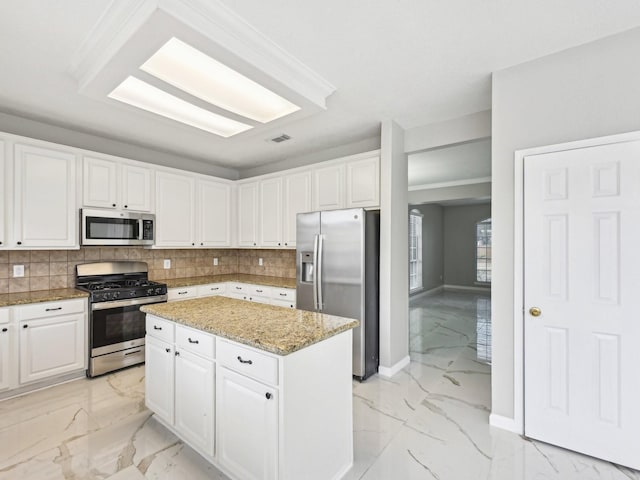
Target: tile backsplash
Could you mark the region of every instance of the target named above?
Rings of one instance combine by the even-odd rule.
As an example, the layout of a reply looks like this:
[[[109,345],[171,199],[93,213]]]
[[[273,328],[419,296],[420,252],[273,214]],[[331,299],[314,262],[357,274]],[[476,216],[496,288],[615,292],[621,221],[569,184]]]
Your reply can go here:
[[[119,260],[143,261],[148,264],[150,279],[162,281],[166,279],[210,275],[237,273],[295,278],[295,250],[195,249],[177,249],[155,250],[133,247],[84,247],[79,250],[15,251],[0,251],[0,294],[75,287],[75,265],[82,263]],[[13,265],[24,265],[24,277],[13,278]],[[171,259],[171,268],[164,269],[164,259]],[[263,258],[263,266],[259,265],[259,258]],[[218,258],[218,265],[213,264],[214,258]]]

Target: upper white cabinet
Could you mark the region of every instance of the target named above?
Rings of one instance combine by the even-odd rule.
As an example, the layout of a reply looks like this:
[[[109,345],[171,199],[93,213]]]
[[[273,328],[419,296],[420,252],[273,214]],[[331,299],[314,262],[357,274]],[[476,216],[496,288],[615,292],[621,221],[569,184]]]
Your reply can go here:
[[[95,157],[85,156],[83,160],[83,205],[88,207],[113,208],[147,212],[151,211],[152,187],[152,173],[151,169],[131,163],[121,162]]]
[[[195,245],[195,177],[162,171],[157,171],[156,176],[156,236],[155,245],[162,247],[172,247],[191,246]]]
[[[297,213],[300,213],[312,211],[311,196],[311,171],[305,171],[286,175],[283,179],[283,234],[282,238],[284,247],[296,247],[296,240]]]
[[[13,230],[10,248],[73,248],[79,246],[78,229],[78,213],[76,199],[76,182],[77,158],[75,154],[59,150],[17,143],[14,147],[14,191]]]
[[[258,207],[257,203],[258,197],[258,182],[242,183],[238,187],[238,246],[258,246],[258,226],[257,217]]]
[[[7,170],[7,163],[5,159],[5,141],[0,140],[0,203],[0,249],[7,247],[7,225],[6,227],[8,211],[7,213],[7,207],[9,203],[7,188],[8,177],[9,177]]]
[[[372,157],[350,162],[346,166],[347,173],[346,177],[347,183],[346,194],[346,208],[378,206],[379,202],[380,181],[379,180],[379,156]]]
[[[259,189],[258,212],[260,246],[274,247],[281,246],[283,242],[282,237],[282,179],[278,177],[263,180],[259,182]]]
[[[344,186],[345,168],[343,164],[335,164],[317,168],[313,170],[313,210],[328,210],[344,208]]]
[[[213,181],[203,180],[197,180],[197,187],[198,193],[197,198],[198,212],[197,217],[198,221],[196,227],[198,246],[211,247],[223,247],[231,245],[231,214],[232,188],[230,184]]]

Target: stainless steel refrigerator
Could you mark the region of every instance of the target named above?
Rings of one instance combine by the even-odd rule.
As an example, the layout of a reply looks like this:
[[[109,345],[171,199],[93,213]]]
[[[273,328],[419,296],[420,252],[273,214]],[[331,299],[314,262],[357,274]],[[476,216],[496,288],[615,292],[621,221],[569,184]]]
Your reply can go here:
[[[379,359],[379,211],[367,211],[361,208],[297,214],[296,246],[297,262],[297,308],[358,319],[362,323],[353,331],[353,375],[361,381],[377,372]]]

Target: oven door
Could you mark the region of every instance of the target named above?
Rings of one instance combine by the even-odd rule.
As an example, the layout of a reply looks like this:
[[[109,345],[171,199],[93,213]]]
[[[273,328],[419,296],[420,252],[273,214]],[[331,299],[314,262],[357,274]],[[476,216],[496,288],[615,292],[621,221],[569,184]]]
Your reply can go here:
[[[96,303],[92,305],[90,332],[90,341],[91,357],[99,356],[133,347],[144,345],[145,329],[145,313],[140,311],[140,306],[146,304],[167,302],[167,295],[149,297],[109,302]]]

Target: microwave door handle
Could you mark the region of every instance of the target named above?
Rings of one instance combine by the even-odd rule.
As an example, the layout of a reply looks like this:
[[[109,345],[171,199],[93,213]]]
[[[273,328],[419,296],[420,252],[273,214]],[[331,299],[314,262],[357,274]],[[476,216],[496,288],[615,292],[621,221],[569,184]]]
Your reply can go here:
[[[143,239],[143,220],[144,219],[140,218],[137,220],[138,224],[138,240],[142,241]]]

